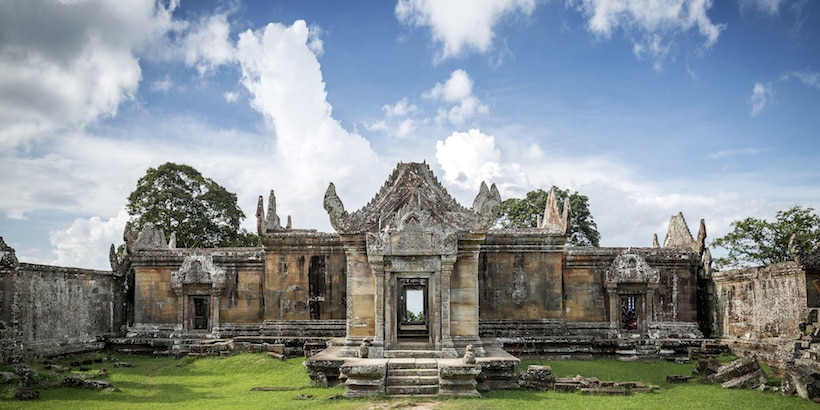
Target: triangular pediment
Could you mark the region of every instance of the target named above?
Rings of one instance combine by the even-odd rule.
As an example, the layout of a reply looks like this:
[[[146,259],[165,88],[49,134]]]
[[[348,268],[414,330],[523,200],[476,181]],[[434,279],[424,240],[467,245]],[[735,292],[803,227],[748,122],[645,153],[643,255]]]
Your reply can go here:
[[[494,222],[500,207],[500,196],[494,185],[491,190],[484,184],[472,208],[467,208],[459,204],[440,183],[427,163],[400,163],[370,202],[360,209],[351,213],[345,211],[341,201],[336,194],[334,184],[330,185],[325,195],[324,205],[329,214],[334,229],[341,233],[381,232],[387,230],[397,230],[411,222],[420,225],[413,229],[427,230],[432,229],[450,232],[456,231],[485,232]]]

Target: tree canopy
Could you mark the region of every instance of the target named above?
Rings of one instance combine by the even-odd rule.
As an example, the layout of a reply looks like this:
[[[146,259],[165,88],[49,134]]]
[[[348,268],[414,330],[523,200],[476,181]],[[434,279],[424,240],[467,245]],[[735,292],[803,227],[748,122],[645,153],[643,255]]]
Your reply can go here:
[[[588,197],[577,192],[572,192],[555,187],[560,210],[562,210],[568,198],[570,204],[569,229],[568,243],[579,246],[599,246],[600,240],[600,234],[588,207]],[[543,215],[547,203],[548,191],[538,189],[527,193],[524,199],[510,198],[502,202],[500,224],[504,228],[521,228],[536,227],[539,216]]]
[[[778,212],[774,222],[750,217],[730,223],[733,230],[722,237],[716,239],[711,243],[711,247],[721,247],[728,250],[728,255],[715,259],[716,268],[739,267],[758,265],[768,265],[774,263],[792,260],[789,245],[790,239],[794,234],[796,245],[800,247],[802,252],[808,253],[820,238],[820,217],[813,213],[814,209],[795,206],[790,209]]]
[[[240,223],[246,216],[238,206],[236,196],[209,178],[205,178],[193,167],[168,162],[156,168],[149,168],[144,176],[139,179],[136,189],[128,196],[127,209],[134,228],[138,233],[144,226],[152,226],[162,230],[167,237],[175,231],[177,246],[184,247],[258,246],[259,242],[258,236],[240,228]]]

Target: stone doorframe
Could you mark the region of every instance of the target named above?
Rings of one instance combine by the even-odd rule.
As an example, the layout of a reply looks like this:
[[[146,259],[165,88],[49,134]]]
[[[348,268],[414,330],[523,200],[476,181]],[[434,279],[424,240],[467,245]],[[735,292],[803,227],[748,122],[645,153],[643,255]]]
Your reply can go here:
[[[210,255],[191,255],[186,257],[178,270],[171,272],[171,286],[177,297],[177,319],[174,333],[178,336],[194,332],[192,321],[194,313],[194,305],[192,297],[199,296],[209,297],[209,328],[202,332],[218,338],[219,324],[219,310],[221,294],[226,280],[225,270],[215,265]]]
[[[635,295],[638,319],[638,327],[634,333],[645,336],[654,315],[654,298],[659,286],[660,276],[658,269],[652,267],[638,254],[625,253],[617,256],[613,262],[605,271],[605,284],[606,292],[609,302],[609,311],[610,331],[618,335],[625,333],[622,328],[621,317],[621,296]]]
[[[375,329],[374,346],[382,346],[385,351],[399,348],[398,331],[398,309],[397,280],[402,279],[418,278],[427,280],[428,325],[430,348],[434,350],[453,349],[453,342],[450,332],[450,280],[456,259],[456,255],[414,256],[401,256],[367,255],[376,280],[376,289],[382,291],[377,293],[375,311]],[[384,296],[378,298],[379,293]]]

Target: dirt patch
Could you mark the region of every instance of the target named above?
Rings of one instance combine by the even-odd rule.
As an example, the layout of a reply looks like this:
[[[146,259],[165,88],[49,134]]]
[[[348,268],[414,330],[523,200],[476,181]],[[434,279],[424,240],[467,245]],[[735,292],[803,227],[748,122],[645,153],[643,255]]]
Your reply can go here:
[[[424,401],[420,402],[414,401],[400,400],[402,401],[395,401],[376,403],[367,408],[370,410],[387,410],[391,409],[412,410],[432,410],[440,408],[443,406],[443,402],[433,401]]]

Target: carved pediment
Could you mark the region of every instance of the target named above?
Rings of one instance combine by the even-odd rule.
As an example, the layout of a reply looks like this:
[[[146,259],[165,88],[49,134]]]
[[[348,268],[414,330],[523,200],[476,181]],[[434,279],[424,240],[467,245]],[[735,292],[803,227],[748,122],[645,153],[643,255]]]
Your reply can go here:
[[[613,262],[607,269],[605,273],[605,279],[607,284],[632,283],[659,283],[660,279],[660,275],[658,269],[651,267],[641,256],[636,254],[626,253],[617,256]]]
[[[424,211],[424,221],[418,219],[422,231],[433,230],[479,232],[484,232],[491,227],[499,215],[501,203],[500,195],[494,185],[490,189],[483,182],[472,208],[468,209],[459,204],[440,183],[426,163],[400,163],[384,184],[377,195],[366,205],[357,211],[350,213],[345,210],[342,202],[336,193],[335,186],[331,183],[326,192],[324,200],[324,206],[329,215],[332,226],[338,233],[372,233],[402,230],[400,226],[410,211]]]
[[[171,287],[180,291],[185,284],[210,284],[212,288],[219,289],[223,288],[225,284],[226,276],[225,270],[215,265],[211,256],[207,255],[192,255],[185,258],[179,270],[172,271],[171,280]]]

